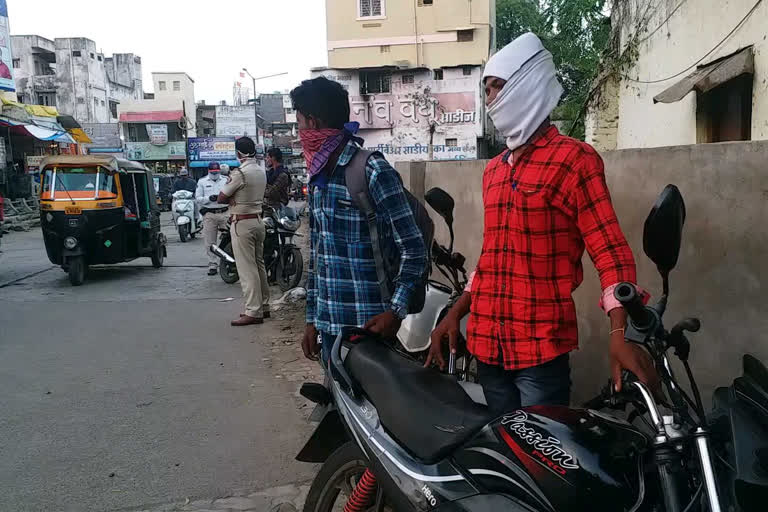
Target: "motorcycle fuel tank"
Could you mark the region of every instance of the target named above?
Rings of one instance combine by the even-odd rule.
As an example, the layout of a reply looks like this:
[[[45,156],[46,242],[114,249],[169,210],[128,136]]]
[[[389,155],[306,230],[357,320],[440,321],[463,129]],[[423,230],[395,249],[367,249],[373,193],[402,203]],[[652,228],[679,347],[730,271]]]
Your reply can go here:
[[[639,500],[641,456],[647,445],[647,439],[642,433],[627,423],[592,410],[547,406],[535,406],[508,413],[491,423],[456,454],[455,462],[474,476],[484,492],[512,495],[539,510],[550,510],[622,512],[632,507]]]

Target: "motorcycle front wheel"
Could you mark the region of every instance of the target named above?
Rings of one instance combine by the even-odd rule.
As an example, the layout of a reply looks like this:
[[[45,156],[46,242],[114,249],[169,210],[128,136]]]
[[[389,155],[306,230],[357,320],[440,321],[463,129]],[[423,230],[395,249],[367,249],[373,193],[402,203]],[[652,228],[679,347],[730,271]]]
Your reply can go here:
[[[181,242],[184,243],[186,242],[190,232],[190,225],[188,224],[183,224],[178,227],[178,230]]]
[[[300,249],[296,247],[287,248],[285,253],[281,254],[278,258],[276,271],[278,284],[282,292],[284,292],[297,287],[301,279],[303,270],[303,258]]]
[[[349,442],[343,445],[330,455],[321,468],[311,485],[304,505],[303,512],[331,512],[343,509],[358,482],[366,470],[366,459],[355,442]],[[387,505],[386,497],[380,487],[376,491],[375,500],[380,500],[383,506],[374,510],[383,510],[387,512],[391,512],[395,510]]]

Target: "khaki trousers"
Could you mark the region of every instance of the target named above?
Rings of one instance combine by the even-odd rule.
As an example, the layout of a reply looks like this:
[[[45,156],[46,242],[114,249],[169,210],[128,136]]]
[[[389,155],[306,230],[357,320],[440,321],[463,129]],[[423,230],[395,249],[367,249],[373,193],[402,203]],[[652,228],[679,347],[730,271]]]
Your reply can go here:
[[[230,229],[234,256],[245,301],[245,314],[252,317],[259,318],[263,317],[265,311],[269,311],[269,302],[270,292],[263,255],[265,235],[265,227],[261,218],[254,218],[233,222]]]
[[[208,264],[209,268],[218,268],[219,262],[219,256],[209,250],[211,245],[217,243],[218,232],[220,228],[226,228],[227,222],[229,215],[226,211],[221,213],[207,213],[203,219],[203,228],[202,232],[204,240],[205,250],[208,260]]]

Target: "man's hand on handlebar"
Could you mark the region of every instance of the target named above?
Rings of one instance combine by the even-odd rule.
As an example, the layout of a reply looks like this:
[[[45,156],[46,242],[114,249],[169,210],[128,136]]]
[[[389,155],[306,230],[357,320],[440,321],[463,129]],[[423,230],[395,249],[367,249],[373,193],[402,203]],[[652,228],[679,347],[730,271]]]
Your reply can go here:
[[[611,373],[615,388],[617,392],[622,390],[622,370],[627,370],[631,372],[642,382],[649,386],[652,391],[656,394],[660,393],[660,381],[652,360],[649,354],[641,346],[625,341],[623,331],[619,331],[611,335],[610,344]]]
[[[437,364],[442,371],[446,366],[446,362],[443,356],[442,346],[445,339],[448,339],[450,352],[456,354],[457,350],[457,346],[460,329],[460,320],[451,310],[436,327],[431,336],[431,342],[428,355],[424,366],[428,367],[433,363]]]

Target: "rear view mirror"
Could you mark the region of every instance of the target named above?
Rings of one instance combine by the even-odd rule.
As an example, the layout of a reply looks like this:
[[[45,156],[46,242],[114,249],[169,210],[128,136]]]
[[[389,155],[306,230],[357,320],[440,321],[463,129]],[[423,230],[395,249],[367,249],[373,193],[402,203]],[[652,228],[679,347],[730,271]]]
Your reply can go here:
[[[663,190],[652,209],[645,223],[644,229],[643,244],[645,253],[656,265],[661,275],[666,279],[672,269],[676,266],[681,248],[682,232],[686,214],[684,200],[678,188],[670,184]]]
[[[452,227],[453,220],[454,200],[447,192],[437,187],[435,187],[426,192],[425,197],[426,202],[445,220],[449,227]]]

